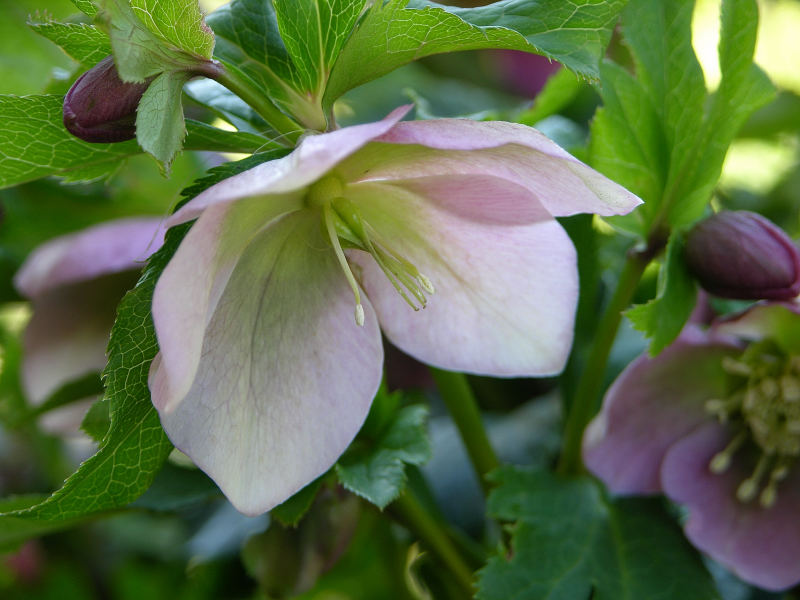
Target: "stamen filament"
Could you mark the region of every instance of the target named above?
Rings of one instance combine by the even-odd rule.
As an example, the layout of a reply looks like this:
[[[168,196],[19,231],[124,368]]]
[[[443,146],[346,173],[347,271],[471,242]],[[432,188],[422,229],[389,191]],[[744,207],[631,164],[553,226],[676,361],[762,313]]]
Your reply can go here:
[[[336,229],[335,218],[329,204],[325,204],[322,209],[323,211],[323,217],[328,236],[334,249],[337,259],[353,292],[356,303],[355,312],[355,321],[358,326],[363,326],[365,321],[365,314],[361,303],[359,287],[352,272],[342,249]]]
[[[755,498],[760,484],[771,460],[772,456],[766,453],[761,455],[754,471],[752,475],[741,483],[738,488],[736,494],[738,499],[743,502],[747,502]]]
[[[747,439],[747,430],[742,430],[731,440],[725,448],[714,456],[709,464],[709,469],[714,473],[719,474],[727,470],[731,463],[733,456],[736,452]]]

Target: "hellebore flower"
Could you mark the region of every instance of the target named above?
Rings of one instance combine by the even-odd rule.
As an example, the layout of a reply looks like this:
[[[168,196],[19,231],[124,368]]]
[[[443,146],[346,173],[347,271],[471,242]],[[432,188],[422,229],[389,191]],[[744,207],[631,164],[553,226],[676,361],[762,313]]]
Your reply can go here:
[[[796,297],[800,291],[800,252],[786,233],[761,215],[747,211],[723,211],[700,222],[688,234],[686,244],[686,263],[702,287],[712,294],[726,298],[786,300]]]
[[[135,138],[136,130],[136,111],[140,100],[150,84],[152,78],[142,83],[128,83],[121,80],[117,72],[112,55],[108,56],[78,78],[65,96],[63,106],[63,122],[67,130],[73,135],[85,141],[95,143],[106,143],[126,141]]]
[[[21,294],[32,301],[33,314],[23,335],[22,385],[31,405],[38,406],[62,386],[80,377],[102,369],[106,363],[105,351],[116,314],[117,305],[125,293],[134,286],[146,258],[162,244],[163,232],[158,218],[129,218],[106,223],[51,240],[32,252],[15,276],[15,286]],[[43,418],[43,427],[57,433],[75,433],[86,409],[86,403],[78,403],[54,410]]]
[[[779,590],[800,582],[800,448],[800,309],[792,304],[767,303],[755,306],[737,318],[717,322],[707,331],[690,322],[675,342],[655,358],[640,356],[623,371],[606,395],[601,413],[588,427],[584,440],[584,461],[589,470],[603,480],[614,494],[648,494],[661,493],[689,509],[684,531],[693,544],[745,580],[766,589]]]
[[[170,226],[199,217],[159,279],[154,295],[153,314],[160,350],[149,375],[152,398],[171,441],[217,482],[237,509],[251,515],[269,510],[328,469],[346,448],[362,424],[380,380],[383,354],[379,326],[394,345],[417,359],[447,369],[506,376],[554,374],[562,369],[570,346],[577,293],[575,250],[554,216],[590,211],[606,215],[629,212],[640,200],[575,159],[534,130],[520,125],[453,120],[398,123],[407,107],[381,121],[306,137],[290,156],[258,166],[215,185],[186,204],[167,221]]]

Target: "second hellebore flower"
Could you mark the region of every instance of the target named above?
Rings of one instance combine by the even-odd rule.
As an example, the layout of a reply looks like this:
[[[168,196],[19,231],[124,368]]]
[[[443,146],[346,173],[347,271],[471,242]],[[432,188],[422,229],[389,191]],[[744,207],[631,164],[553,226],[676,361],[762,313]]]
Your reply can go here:
[[[708,331],[690,323],[675,342],[655,358],[641,356],[626,368],[608,391],[601,413],[590,426],[583,441],[586,466],[606,483],[612,493],[647,494],[663,492],[668,498],[685,505],[690,513],[684,529],[692,543],[745,580],[766,589],[780,590],[800,582],[800,464],[800,308],[791,304],[759,304],[737,318],[716,323]]]
[[[608,215],[629,212],[640,200],[575,159],[534,130],[520,125],[454,120],[399,123],[407,109],[399,109],[382,121],[307,137],[290,156],[258,166],[207,189],[172,216],[170,226],[198,218],[157,283],[152,310],[160,349],[150,373],[151,394],[169,438],[217,482],[238,510],[253,515],[274,507],[328,469],[359,431],[381,379],[383,353],[379,325],[392,343],[417,359],[447,369],[501,376],[546,375],[561,371],[570,347],[577,294],[576,257],[571,241],[553,217],[588,212]]]

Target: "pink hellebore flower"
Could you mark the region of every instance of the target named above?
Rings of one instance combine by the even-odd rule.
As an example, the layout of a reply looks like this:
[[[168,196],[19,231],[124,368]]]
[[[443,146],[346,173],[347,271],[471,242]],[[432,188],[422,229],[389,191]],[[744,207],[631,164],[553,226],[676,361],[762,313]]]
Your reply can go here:
[[[716,322],[708,331],[690,323],[675,342],[655,358],[641,356],[627,367],[608,391],[601,413],[591,424],[584,439],[585,465],[606,483],[614,494],[651,494],[660,492],[689,508],[684,530],[693,544],[745,580],[766,589],[780,590],[800,582],[800,454],[800,308],[792,304],[758,304],[737,318]]]
[[[394,345],[419,360],[448,369],[502,376],[546,375],[561,371],[570,347],[577,294],[576,254],[569,238],[553,217],[583,212],[607,215],[629,212],[640,200],[584,165],[533,129],[513,124],[449,120],[399,123],[407,108],[401,108],[382,121],[306,137],[291,155],[253,168],[211,187],[172,215],[170,226],[198,218],[159,280],[154,294],[153,313],[160,350],[149,375],[152,397],[170,440],[216,481],[234,505],[245,514],[263,513],[286,499],[331,466],[358,432],[381,379],[383,353],[379,326]]]
[[[15,276],[15,286],[21,294],[32,301],[33,314],[23,336],[22,384],[28,400],[35,406],[41,405],[48,397],[64,385],[92,372],[101,370],[107,362],[105,353],[118,304],[125,293],[135,285],[146,258],[160,246],[163,240],[162,220],[157,218],[130,218],[105,223],[49,241],[32,252]],[[75,433],[88,406],[84,402],[60,408],[44,416],[43,425],[55,433]]]

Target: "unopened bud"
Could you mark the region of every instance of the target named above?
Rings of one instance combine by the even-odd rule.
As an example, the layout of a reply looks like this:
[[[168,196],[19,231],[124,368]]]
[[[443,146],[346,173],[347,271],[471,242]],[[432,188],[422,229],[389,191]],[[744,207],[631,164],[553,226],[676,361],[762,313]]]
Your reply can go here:
[[[800,252],[786,233],[761,215],[747,211],[726,211],[714,215],[696,225],[688,234],[686,246],[686,260],[690,270],[704,289],[713,294],[725,298],[786,300],[796,297],[800,291]]]
[[[135,122],[138,103],[149,85],[150,81],[139,83],[127,83],[120,80],[112,57],[108,56],[76,80],[64,98],[63,111],[63,121],[67,130],[75,136],[87,142],[102,143],[118,142],[133,139],[136,132]]]

